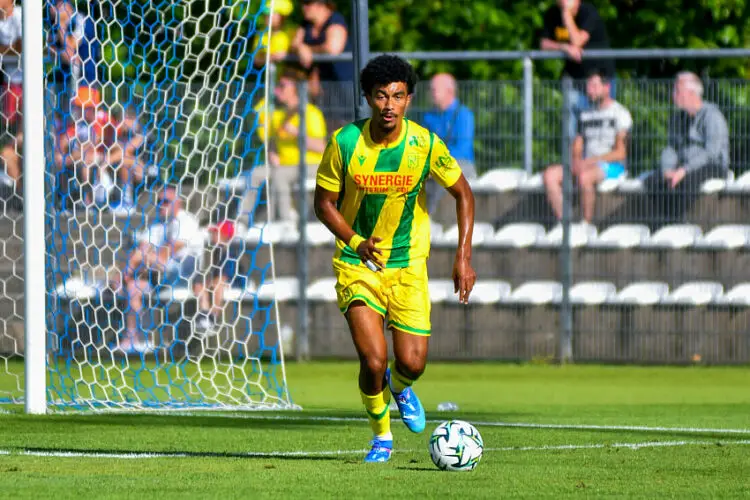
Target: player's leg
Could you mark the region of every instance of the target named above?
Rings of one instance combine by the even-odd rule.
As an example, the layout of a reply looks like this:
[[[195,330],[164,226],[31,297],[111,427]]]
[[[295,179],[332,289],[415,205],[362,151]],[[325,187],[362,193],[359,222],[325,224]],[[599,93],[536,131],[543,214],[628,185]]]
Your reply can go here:
[[[554,214],[557,220],[561,220],[562,216],[563,194],[562,190],[563,174],[563,165],[550,165],[544,170],[543,178],[546,194],[550,207]]]
[[[360,360],[359,387],[362,401],[365,407],[373,434],[372,449],[364,459],[369,462],[384,462],[390,458],[393,442],[390,426],[390,418],[389,409],[390,397],[385,380],[385,374],[387,366],[387,347],[383,330],[383,317],[377,312],[370,308],[362,301],[353,301],[345,314],[348,323],[354,344]]]
[[[389,310],[389,326],[393,332],[394,359],[387,374],[390,389],[395,398],[403,421],[409,430],[416,433],[422,432],[425,427],[425,414],[424,409],[412,386],[425,370],[429,337],[431,328],[430,319],[431,304],[429,299],[426,260],[406,268],[399,270],[399,276],[391,290],[391,302]]]
[[[597,163],[579,173],[578,182],[580,190],[581,204],[581,208],[583,216],[583,220],[588,223],[592,222],[594,216],[596,199],[596,186],[607,177],[607,164],[601,165]]]
[[[126,312],[126,327],[125,338],[121,340],[120,346],[123,351],[130,352],[143,350],[144,346],[138,337],[140,328],[141,314],[143,307],[143,299],[144,295],[150,288],[150,283],[142,279],[127,280],[126,292],[127,290],[128,306]]]
[[[359,387],[361,396],[373,433],[372,449],[365,458],[365,462],[386,462],[390,457],[393,443],[390,425],[389,405],[390,401],[390,392],[385,381],[385,374],[387,366],[387,347],[383,329],[384,317],[387,311],[384,297],[380,294],[382,273],[375,273],[361,267],[334,260],[334,270],[337,281],[336,287],[338,307],[345,315],[360,362]]]

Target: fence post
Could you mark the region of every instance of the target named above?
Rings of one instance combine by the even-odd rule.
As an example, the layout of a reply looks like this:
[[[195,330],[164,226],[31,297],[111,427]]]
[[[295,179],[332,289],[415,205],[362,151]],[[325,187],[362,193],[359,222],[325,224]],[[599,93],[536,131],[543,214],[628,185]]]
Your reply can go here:
[[[533,62],[530,57],[525,57],[523,61],[523,72],[524,98],[523,97],[524,108],[524,168],[528,176],[531,176],[533,168]]]
[[[559,358],[561,363],[572,361],[572,308],[570,300],[570,292],[572,276],[572,256],[570,244],[570,231],[572,208],[571,198],[573,193],[572,184],[572,160],[571,149],[572,141],[570,124],[574,104],[571,100],[573,91],[572,80],[566,76],[562,80],[563,109],[561,122],[562,130],[562,148],[563,180],[563,198],[562,223],[563,234],[560,252],[560,262],[562,293],[562,298],[560,308],[560,333]]]
[[[355,111],[355,120],[365,119],[369,113],[369,109],[361,92],[359,78],[360,73],[367,63],[370,57],[369,36],[369,28],[368,13],[369,9],[368,0],[352,0],[353,56],[354,76],[353,80]]]
[[[306,80],[301,80],[298,85],[298,96],[299,100],[298,111],[299,117],[298,138],[299,160],[298,204],[299,216],[298,222],[299,242],[297,249],[297,269],[299,289],[297,320],[297,329],[295,355],[297,361],[309,360],[308,304],[306,294],[309,279],[308,264],[308,252],[307,227],[308,210],[306,186],[307,172],[306,154],[307,152],[306,113],[308,102],[308,85]]]

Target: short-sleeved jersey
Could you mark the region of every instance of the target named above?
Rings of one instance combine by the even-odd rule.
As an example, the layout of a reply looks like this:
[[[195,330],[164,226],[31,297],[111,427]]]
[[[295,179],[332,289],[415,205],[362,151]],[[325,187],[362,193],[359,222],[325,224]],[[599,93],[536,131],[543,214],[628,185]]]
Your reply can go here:
[[[274,141],[276,150],[279,156],[279,165],[284,166],[292,166],[296,167],[299,163],[300,152],[298,138],[287,133],[283,128],[286,121],[296,128],[299,128],[300,118],[298,112],[289,117],[287,112],[281,109],[275,109],[271,116],[270,125],[270,137]],[[325,139],[328,131],[323,113],[313,103],[308,103],[306,113],[306,122],[307,136],[311,138]],[[265,111],[265,102],[261,101],[254,110],[258,113],[258,124],[257,133],[260,140],[265,140],[265,128],[266,124]],[[322,158],[321,153],[313,151],[308,148],[306,152],[306,163],[310,165],[318,164]]]
[[[458,181],[461,175],[460,168],[442,140],[428,130],[409,120],[404,120],[400,137],[388,147],[373,142],[369,130],[370,119],[351,123],[336,131],[330,139],[317,172],[317,185],[326,190],[339,193],[338,210],[355,232],[365,238],[376,236],[383,240],[377,245],[382,251],[381,260],[388,268],[403,268],[420,259],[427,259],[430,247],[430,224],[426,206],[424,183],[430,174],[442,187],[450,187]],[[344,242],[337,239],[334,259],[355,264],[360,262],[359,255]]]

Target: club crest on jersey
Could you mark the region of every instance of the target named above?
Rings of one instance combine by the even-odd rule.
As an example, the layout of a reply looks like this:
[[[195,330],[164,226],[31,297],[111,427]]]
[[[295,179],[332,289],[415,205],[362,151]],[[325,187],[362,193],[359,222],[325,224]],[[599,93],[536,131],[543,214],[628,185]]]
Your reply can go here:
[[[419,136],[411,136],[409,139],[409,146],[412,147],[424,147],[426,144],[424,137]]]

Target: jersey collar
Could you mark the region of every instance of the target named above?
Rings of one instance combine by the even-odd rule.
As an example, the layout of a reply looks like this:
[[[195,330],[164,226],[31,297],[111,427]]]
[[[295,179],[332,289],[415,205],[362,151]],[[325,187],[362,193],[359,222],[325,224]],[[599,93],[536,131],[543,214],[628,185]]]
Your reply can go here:
[[[363,128],[364,141],[368,148],[375,149],[389,149],[397,147],[405,138],[408,132],[409,121],[404,117],[400,135],[398,138],[387,147],[374,142],[370,134],[370,127],[371,119],[368,118]]]

